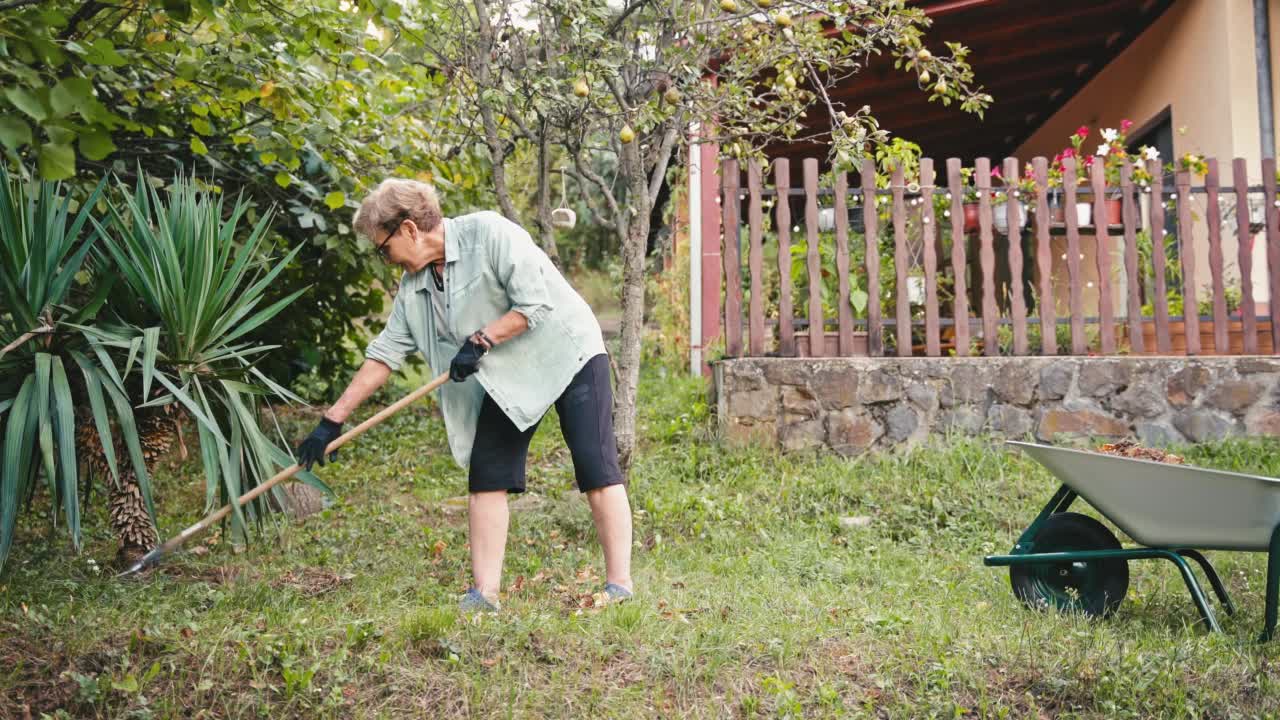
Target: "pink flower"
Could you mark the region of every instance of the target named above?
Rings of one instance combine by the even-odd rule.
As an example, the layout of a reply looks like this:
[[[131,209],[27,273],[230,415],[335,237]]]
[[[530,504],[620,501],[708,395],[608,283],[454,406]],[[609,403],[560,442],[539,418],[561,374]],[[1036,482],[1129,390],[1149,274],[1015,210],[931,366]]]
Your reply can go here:
[[[1133,126],[1133,122],[1128,119],[1123,119],[1120,124],[1120,128],[1121,132],[1127,133],[1129,129]]]
[[[1081,125],[1076,131],[1075,135],[1081,138],[1086,137],[1089,133],[1089,127]]]
[[[1067,148],[1062,151],[1061,156],[1062,158],[1075,157],[1075,152],[1073,148]]]
[[[999,166],[991,169],[991,177],[997,179],[1003,179]]]

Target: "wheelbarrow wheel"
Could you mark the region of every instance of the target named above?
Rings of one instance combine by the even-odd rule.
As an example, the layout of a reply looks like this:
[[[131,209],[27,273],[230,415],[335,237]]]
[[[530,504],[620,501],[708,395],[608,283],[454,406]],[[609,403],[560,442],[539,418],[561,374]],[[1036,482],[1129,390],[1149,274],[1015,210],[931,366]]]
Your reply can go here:
[[[1010,565],[1010,580],[1015,595],[1029,607],[1040,609],[1052,607],[1065,611],[1081,612],[1092,617],[1105,617],[1114,612],[1127,592],[1129,577],[1127,561],[1120,559],[1097,559],[1084,561]],[[1036,553],[1122,549],[1121,545],[1113,533],[1098,520],[1078,513],[1065,512],[1051,515],[1043,523],[1033,540]]]

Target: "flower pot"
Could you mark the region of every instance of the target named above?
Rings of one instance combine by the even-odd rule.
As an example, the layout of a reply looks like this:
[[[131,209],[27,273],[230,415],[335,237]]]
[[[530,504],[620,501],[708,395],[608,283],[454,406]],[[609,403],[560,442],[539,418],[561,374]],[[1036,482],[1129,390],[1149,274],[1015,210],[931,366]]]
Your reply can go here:
[[[1109,225],[1119,225],[1123,223],[1122,202],[1121,198],[1108,198],[1104,200],[1104,209],[1106,213],[1106,223]]]
[[[979,227],[979,204],[975,202],[973,203],[963,203],[964,221],[964,233],[976,231]]]
[[[1078,202],[1076,205],[1077,227],[1089,226],[1092,221],[1092,205],[1088,203],[1084,203]]]
[[[1001,203],[993,207],[993,224],[997,232],[1001,234],[1007,234],[1008,230],[1007,203]],[[1028,214],[1025,207],[1019,213],[1019,228],[1021,229],[1026,227],[1028,220]]]
[[[869,356],[867,332],[854,331],[853,336],[853,344],[852,351],[847,355],[862,357]],[[809,332],[805,330],[794,332],[794,338],[797,357],[811,357]],[[839,332],[828,331],[824,334],[825,348],[824,356],[831,357],[841,356],[839,345]]]
[[[1216,349],[1214,343],[1215,322],[1207,317],[1201,319],[1198,326],[1201,355],[1240,355],[1244,352],[1242,319],[1232,318],[1228,322],[1228,348],[1224,351]],[[1171,320],[1169,324],[1170,346],[1170,353],[1174,355],[1185,355],[1187,346],[1185,320]],[[1256,323],[1257,331],[1257,350],[1259,355],[1269,355],[1274,354],[1270,319],[1259,318]],[[1158,355],[1155,333],[1156,326],[1153,318],[1143,317],[1141,326],[1143,337],[1144,355]],[[1119,342],[1128,342],[1128,326],[1118,323],[1116,337]]]

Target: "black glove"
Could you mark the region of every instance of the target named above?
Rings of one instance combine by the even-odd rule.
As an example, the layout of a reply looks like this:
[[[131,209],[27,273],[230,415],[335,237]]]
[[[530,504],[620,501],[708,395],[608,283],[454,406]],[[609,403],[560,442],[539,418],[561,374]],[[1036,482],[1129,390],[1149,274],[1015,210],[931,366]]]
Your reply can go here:
[[[299,464],[310,470],[313,463],[318,463],[321,467],[325,465],[324,451],[331,442],[340,436],[342,424],[323,417],[317,426],[298,447],[297,452]],[[337,450],[329,454],[328,460],[331,462],[336,460]]]
[[[473,335],[466,340],[450,363],[450,379],[456,382],[462,382],[477,371],[480,358],[488,351],[482,340]]]

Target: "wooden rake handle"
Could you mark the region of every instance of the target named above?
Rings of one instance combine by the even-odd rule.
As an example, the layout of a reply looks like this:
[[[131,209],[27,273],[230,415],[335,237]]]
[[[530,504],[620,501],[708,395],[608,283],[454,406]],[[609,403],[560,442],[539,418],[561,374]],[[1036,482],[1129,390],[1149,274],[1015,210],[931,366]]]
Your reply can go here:
[[[323,454],[328,455],[409,405],[441,386],[449,380],[448,373],[443,373],[430,382],[387,407],[334,440],[326,448]],[[148,553],[131,567],[120,574],[121,576],[133,574],[155,563],[161,558],[184,544],[187,540],[219,522],[233,511],[233,503],[228,503]],[[265,482],[245,493],[235,500],[234,505],[243,506],[269,490],[282,481],[293,476],[303,468],[300,464],[294,464],[284,469]]]

